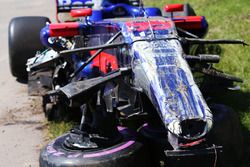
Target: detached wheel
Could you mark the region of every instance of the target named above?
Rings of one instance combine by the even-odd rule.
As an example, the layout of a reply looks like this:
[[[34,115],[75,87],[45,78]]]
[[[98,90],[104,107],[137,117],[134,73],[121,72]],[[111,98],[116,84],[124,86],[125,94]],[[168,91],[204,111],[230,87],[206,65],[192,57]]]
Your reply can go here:
[[[65,147],[64,142],[67,137],[70,134],[66,134],[58,138],[54,141],[49,144],[41,151],[40,158],[39,163],[40,161],[40,167],[137,167],[141,166],[150,167],[150,159],[147,155],[147,152],[143,146],[140,142],[135,141],[135,138],[131,132],[128,129],[124,129],[120,131],[123,137],[123,141],[111,147],[93,150],[71,150]]]
[[[8,34],[9,36],[9,55],[10,69],[13,76],[17,77],[17,79],[22,80],[27,80],[26,63],[29,58],[34,57],[37,51],[44,50],[45,48],[40,41],[40,32],[42,28],[46,26],[46,23],[51,21],[46,17],[42,17],[36,16],[38,17],[18,17],[14,18],[10,21]]]

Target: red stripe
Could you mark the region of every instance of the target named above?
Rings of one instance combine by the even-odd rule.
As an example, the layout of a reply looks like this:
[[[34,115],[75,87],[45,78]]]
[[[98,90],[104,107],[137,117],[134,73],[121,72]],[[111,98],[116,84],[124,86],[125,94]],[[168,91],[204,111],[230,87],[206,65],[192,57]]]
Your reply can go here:
[[[73,17],[82,17],[91,16],[92,14],[92,9],[90,8],[86,8],[82,9],[79,9],[71,10],[70,15]]]
[[[205,139],[202,139],[192,142],[184,144],[183,145],[182,143],[178,145],[181,147],[189,147],[197,145],[205,141]]]
[[[174,12],[183,11],[184,9],[184,5],[182,4],[168,4],[170,5],[166,5],[164,9],[165,9],[166,12]]]

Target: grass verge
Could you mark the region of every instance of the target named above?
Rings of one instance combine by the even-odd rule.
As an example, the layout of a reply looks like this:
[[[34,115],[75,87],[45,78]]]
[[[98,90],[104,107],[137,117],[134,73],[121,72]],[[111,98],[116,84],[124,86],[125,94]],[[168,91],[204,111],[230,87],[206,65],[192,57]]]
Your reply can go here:
[[[76,126],[76,123],[72,122],[68,122],[62,121],[64,122],[49,122],[48,125],[48,137],[51,141],[52,140],[61,135],[64,133],[68,132],[72,127]]]

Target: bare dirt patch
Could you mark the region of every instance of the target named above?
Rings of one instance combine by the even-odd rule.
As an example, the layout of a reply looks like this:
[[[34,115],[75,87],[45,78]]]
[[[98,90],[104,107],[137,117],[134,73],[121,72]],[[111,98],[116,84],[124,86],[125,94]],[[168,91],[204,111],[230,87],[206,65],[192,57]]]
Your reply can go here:
[[[42,147],[44,143],[43,136],[43,130],[47,127],[44,123],[44,116],[41,107],[41,99],[36,97],[29,97],[27,103],[20,107],[10,109],[6,111],[4,115],[0,119],[0,129],[1,147],[0,151],[1,159],[1,165],[6,166],[16,166],[27,167],[35,167],[39,166],[38,163],[38,158],[39,152]]]

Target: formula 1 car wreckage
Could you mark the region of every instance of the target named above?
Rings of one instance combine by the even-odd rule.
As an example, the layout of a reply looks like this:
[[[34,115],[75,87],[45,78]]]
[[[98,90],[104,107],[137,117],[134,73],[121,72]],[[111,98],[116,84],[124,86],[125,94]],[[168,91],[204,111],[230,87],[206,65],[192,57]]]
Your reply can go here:
[[[117,166],[121,167],[142,166],[181,166],[190,163],[194,166],[233,166],[235,161],[240,157],[241,137],[239,121],[236,114],[231,108],[221,104],[211,104],[207,99],[215,91],[223,91],[227,89],[235,89],[233,82],[243,82],[239,78],[226,74],[214,68],[213,64],[219,62],[221,56],[208,53],[201,49],[206,45],[225,44],[240,44],[247,45],[241,40],[209,40],[203,39],[209,27],[204,16],[197,16],[189,4],[178,4],[166,5],[164,15],[159,8],[147,8],[139,1],[100,1],[93,3],[85,0],[65,1],[57,0],[58,23],[50,24],[49,18],[41,17],[23,17],[15,18],[11,21],[9,29],[10,63],[12,74],[20,80],[28,79],[29,93],[43,95],[45,113],[50,120],[63,116],[64,112],[70,112],[73,108],[82,114],[79,118],[80,126],[59,137],[45,147],[40,153],[40,166]],[[42,46],[34,34],[41,30]],[[34,56],[34,51],[45,49]],[[29,43],[24,48],[22,40]],[[58,15],[64,14],[65,21]],[[26,62],[28,73],[24,71]],[[34,35],[30,38],[27,34]]]

